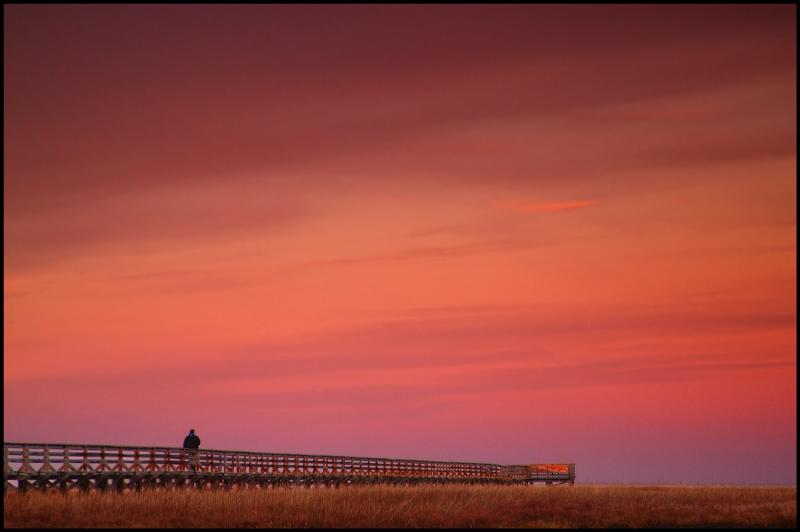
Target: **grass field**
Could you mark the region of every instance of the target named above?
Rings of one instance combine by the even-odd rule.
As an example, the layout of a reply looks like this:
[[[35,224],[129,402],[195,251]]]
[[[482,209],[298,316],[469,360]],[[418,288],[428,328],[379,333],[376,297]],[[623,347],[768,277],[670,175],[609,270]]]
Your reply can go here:
[[[125,493],[7,493],[4,498],[4,527],[533,527],[796,527],[796,487],[582,486],[527,487],[523,486],[451,486],[351,487],[336,489],[278,489],[227,491],[149,491]]]

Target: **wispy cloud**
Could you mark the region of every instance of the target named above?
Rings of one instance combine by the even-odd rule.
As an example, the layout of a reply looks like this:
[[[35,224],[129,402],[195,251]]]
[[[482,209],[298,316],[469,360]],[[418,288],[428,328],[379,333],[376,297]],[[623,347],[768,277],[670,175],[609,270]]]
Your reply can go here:
[[[524,213],[547,213],[564,211],[568,211],[585,208],[593,205],[597,202],[591,200],[566,201],[560,202],[545,202],[527,201],[523,200],[521,201],[499,202],[494,205],[501,209]]]
[[[300,268],[380,262],[403,261],[422,259],[455,257],[520,249],[531,247],[538,243],[540,239],[532,238],[522,238],[520,239],[499,239],[448,245],[417,247],[407,249],[393,253],[327,259],[304,262],[296,266]]]

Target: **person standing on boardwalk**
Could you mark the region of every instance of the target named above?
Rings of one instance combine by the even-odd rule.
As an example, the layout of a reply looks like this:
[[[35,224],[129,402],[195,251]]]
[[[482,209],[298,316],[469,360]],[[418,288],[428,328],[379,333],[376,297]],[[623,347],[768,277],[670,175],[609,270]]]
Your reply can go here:
[[[185,438],[183,444],[183,448],[188,450],[186,452],[192,471],[196,471],[197,451],[201,442],[200,438],[196,435],[194,429],[190,429],[189,434]]]

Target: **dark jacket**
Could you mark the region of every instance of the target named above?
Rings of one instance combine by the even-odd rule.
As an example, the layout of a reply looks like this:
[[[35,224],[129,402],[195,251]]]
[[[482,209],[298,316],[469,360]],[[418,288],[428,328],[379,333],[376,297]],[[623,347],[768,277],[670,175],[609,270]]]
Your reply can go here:
[[[197,449],[199,448],[201,441],[199,437],[194,434],[191,434],[186,436],[183,443],[183,448]]]

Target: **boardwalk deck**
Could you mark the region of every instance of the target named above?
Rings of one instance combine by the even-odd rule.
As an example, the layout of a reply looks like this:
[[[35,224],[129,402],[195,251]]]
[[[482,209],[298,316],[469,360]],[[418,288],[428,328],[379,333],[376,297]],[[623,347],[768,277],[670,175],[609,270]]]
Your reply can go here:
[[[64,444],[4,443],[4,491],[8,489],[119,490],[165,487],[169,488],[190,487],[205,489],[240,487],[299,486],[336,486],[352,484],[486,483],[520,483],[573,484],[575,479],[575,464],[540,464],[503,466],[495,464],[345,456],[266,453],[204,449],[194,451],[178,448]]]

